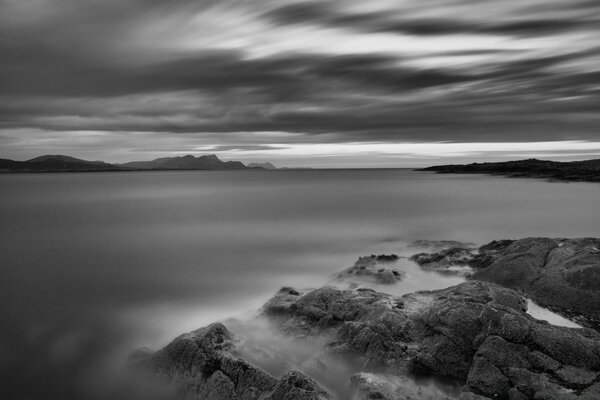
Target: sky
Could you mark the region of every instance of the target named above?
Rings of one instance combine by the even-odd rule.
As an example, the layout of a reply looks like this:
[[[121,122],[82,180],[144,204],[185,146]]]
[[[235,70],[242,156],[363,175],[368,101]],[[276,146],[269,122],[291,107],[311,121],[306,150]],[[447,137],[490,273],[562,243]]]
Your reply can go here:
[[[516,159],[532,157],[561,160],[600,158],[600,1],[594,0],[203,0],[0,0],[0,158],[24,160],[43,154],[64,154],[88,159],[121,162],[187,154],[217,154],[221,159],[249,162],[271,161],[280,166],[346,167],[404,167],[463,162]]]

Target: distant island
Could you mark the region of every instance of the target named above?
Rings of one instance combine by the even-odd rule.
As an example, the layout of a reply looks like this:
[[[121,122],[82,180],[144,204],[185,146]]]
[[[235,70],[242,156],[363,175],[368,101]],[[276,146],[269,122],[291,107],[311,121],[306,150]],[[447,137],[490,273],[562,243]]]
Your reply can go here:
[[[465,174],[478,173],[507,176],[512,177],[523,177],[542,178],[550,180],[563,181],[571,181],[600,182],[600,159],[566,162],[559,162],[546,160],[530,159],[516,161],[475,163],[463,165],[442,165],[419,169],[416,171],[431,171],[439,173],[448,173]]]
[[[112,164],[101,161],[90,161],[63,155],[45,155],[25,161],[18,161],[7,159],[0,159],[0,173],[80,172],[101,172],[124,171],[167,170],[244,170],[251,169],[258,170],[277,169],[272,163],[251,163],[247,165],[239,161],[222,161],[214,154],[195,157],[190,155],[160,158],[149,161],[138,161],[119,164]]]

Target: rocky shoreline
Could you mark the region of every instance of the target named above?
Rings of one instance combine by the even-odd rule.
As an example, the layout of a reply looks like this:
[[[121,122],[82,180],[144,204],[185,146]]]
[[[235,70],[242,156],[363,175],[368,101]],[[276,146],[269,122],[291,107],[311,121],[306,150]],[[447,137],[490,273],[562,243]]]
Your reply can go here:
[[[422,291],[396,296],[361,286],[360,281],[346,289],[329,286],[311,290],[284,287],[265,303],[256,319],[264,321],[278,333],[300,343],[313,344],[319,348],[299,370],[280,368],[270,372],[245,359],[239,343],[244,332],[233,334],[227,323],[216,323],[178,337],[159,352],[137,352],[131,359],[136,368],[168,382],[190,398],[209,400],[233,399],[248,400],[303,400],[344,399],[328,386],[326,376],[334,371],[333,359],[352,363],[354,367],[338,379],[340,385],[348,387],[353,400],[383,399],[394,400],[577,399],[600,399],[600,333],[594,329],[560,327],[534,318],[528,314],[524,294],[537,302],[579,314],[591,322],[599,317],[600,291],[595,279],[600,276],[599,239],[563,239],[529,238],[494,242],[478,248],[454,245],[434,252],[417,254],[411,258],[423,267],[445,273],[466,273],[461,267],[470,268],[469,281],[442,290]],[[373,256],[360,258],[356,265],[339,274],[345,282],[353,276],[389,285],[404,277],[389,264],[395,256]],[[418,376],[439,378],[451,383],[458,389],[453,392],[417,383]]]
[[[466,246],[449,248],[433,253],[422,253],[414,255],[412,259],[424,268],[444,272],[450,272],[458,266],[468,268],[469,279],[496,283],[502,286],[517,290],[541,305],[552,309],[570,317],[575,317],[591,327],[600,327],[600,240],[593,238],[567,239],[535,238],[526,238],[518,240],[507,240],[495,241],[475,249]]]

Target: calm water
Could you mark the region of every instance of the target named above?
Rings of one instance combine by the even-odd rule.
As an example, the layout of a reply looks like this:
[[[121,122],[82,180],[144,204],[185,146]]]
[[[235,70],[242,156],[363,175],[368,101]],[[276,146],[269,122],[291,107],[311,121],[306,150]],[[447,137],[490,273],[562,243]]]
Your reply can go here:
[[[353,264],[360,255],[384,252],[407,253],[406,244],[417,239],[450,239],[480,243],[495,239],[531,236],[600,236],[600,185],[579,183],[549,183],[535,180],[463,175],[439,175],[398,170],[174,172],[12,175],[0,176],[0,376],[2,389],[10,399],[63,399],[108,398],[106,373],[132,349],[141,346],[158,348],[178,334],[213,321],[254,311],[281,286],[314,287],[322,285],[336,272]],[[414,271],[402,291],[446,284]]]

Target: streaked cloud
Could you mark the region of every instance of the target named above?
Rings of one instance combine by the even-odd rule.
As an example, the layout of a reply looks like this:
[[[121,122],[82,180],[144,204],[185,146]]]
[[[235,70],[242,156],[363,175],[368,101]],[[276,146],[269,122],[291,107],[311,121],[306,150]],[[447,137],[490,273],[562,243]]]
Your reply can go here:
[[[351,0],[314,1],[270,0],[235,1],[81,0],[0,0],[0,138],[3,158],[58,149],[61,142],[72,155],[97,154],[98,158],[119,159],[131,153],[191,151],[212,146],[214,152],[248,151],[258,158],[276,157],[277,146],[338,149],[343,155],[348,143],[391,143],[419,143],[433,147],[439,142],[474,143],[527,143],[594,143],[598,137],[600,93],[600,4],[592,1],[547,1],[381,0],[366,2]],[[526,149],[553,155],[542,148]]]

